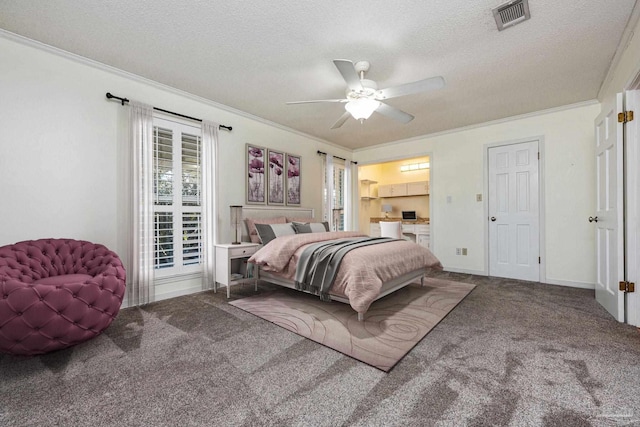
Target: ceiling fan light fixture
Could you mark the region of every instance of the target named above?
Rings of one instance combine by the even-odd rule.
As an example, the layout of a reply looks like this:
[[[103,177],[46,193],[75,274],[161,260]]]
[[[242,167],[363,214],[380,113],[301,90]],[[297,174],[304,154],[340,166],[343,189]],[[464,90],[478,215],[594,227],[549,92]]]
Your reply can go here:
[[[353,117],[355,119],[359,120],[364,119],[368,119],[377,108],[379,107],[380,103],[379,101],[373,99],[363,98],[357,98],[359,99],[352,100],[345,104],[345,108]]]

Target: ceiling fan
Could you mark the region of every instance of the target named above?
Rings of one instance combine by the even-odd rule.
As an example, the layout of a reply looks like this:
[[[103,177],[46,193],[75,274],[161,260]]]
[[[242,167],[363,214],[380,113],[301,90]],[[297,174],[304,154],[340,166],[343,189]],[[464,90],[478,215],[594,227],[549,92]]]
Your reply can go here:
[[[387,99],[443,88],[445,84],[444,79],[440,76],[425,79],[388,88],[379,90],[375,82],[364,78],[364,73],[369,70],[371,64],[367,61],[354,62],[347,60],[338,59],[333,61],[335,65],[347,84],[346,99],[329,99],[287,102],[287,104],[322,103],[345,103],[345,112],[333,125],[330,129],[336,129],[342,126],[350,116],[362,122],[370,117],[374,111],[406,124],[415,118],[412,115],[382,102]]]

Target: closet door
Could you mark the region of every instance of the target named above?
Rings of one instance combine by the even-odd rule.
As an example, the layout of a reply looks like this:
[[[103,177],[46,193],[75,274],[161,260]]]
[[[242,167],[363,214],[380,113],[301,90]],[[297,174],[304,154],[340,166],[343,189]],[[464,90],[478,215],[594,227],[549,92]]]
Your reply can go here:
[[[489,272],[492,276],[534,281],[539,281],[540,274],[539,195],[538,140],[499,146],[488,148],[489,198]]]

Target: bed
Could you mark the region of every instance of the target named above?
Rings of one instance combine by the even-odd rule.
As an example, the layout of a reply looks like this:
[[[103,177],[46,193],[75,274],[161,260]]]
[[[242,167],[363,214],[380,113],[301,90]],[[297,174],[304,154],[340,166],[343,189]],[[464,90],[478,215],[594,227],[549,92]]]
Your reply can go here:
[[[358,232],[333,232],[329,231],[286,235],[279,236],[262,246],[248,261],[256,266],[255,279],[319,295],[318,289],[306,289],[299,279],[303,276],[298,270],[298,262],[308,254],[311,246],[322,246],[329,242],[346,243],[357,248],[342,253],[342,260],[328,289],[326,299],[350,304],[357,313],[359,320],[363,320],[366,312],[373,302],[419,279],[422,283],[426,269],[442,269],[441,263],[429,250],[413,242],[401,239],[380,239],[366,244],[368,236]],[[243,213],[249,224],[256,221],[269,223],[280,217],[283,212],[271,209],[266,212],[256,209],[245,209]],[[313,210],[301,209],[284,214],[285,225],[290,220],[313,222]],[[250,239],[251,230],[248,226],[243,234],[243,239]],[[283,224],[279,218],[277,224]]]

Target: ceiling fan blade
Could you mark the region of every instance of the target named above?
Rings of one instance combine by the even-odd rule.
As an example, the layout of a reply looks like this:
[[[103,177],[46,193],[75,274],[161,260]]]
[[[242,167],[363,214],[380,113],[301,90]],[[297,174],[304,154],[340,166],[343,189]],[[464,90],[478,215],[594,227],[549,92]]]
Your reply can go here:
[[[401,122],[405,124],[408,123],[414,119],[414,116],[389,105],[381,102],[377,109],[375,110],[376,112]]]
[[[346,60],[342,60],[338,59],[333,61],[335,65],[341,74],[350,89],[354,91],[360,91],[364,89],[362,85],[359,77],[355,69],[352,61]]]
[[[445,80],[440,76],[430,78],[400,85],[380,90],[376,96],[377,99],[381,100],[423,92],[427,91],[440,89],[445,86]]]
[[[351,115],[349,112],[345,112],[333,125],[331,128],[332,129],[336,129],[341,127]]]
[[[345,103],[349,101],[346,99],[324,99],[322,100],[316,100],[300,101],[296,101],[286,102],[286,104],[295,104],[316,103]]]

